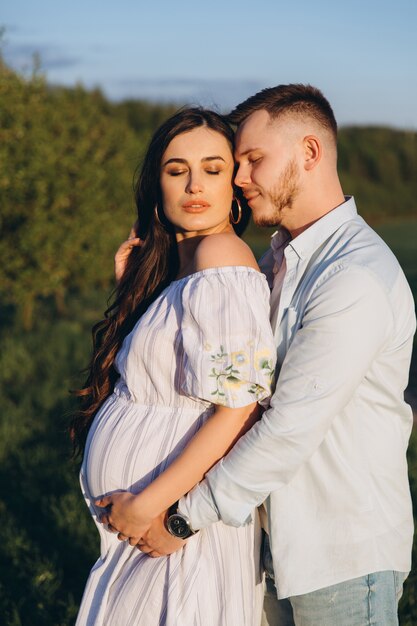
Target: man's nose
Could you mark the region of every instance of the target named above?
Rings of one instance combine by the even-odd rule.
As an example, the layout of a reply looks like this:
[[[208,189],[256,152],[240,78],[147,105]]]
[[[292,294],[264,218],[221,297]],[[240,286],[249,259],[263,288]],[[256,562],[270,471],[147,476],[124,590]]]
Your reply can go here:
[[[242,187],[243,187],[251,182],[249,171],[248,167],[241,164],[239,166],[235,175],[234,182],[237,186]]]

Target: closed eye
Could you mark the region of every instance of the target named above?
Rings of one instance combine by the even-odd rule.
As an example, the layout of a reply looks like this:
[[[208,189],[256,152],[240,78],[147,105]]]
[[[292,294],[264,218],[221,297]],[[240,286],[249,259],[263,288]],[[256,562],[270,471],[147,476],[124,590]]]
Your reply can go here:
[[[179,176],[187,172],[187,170],[174,170],[167,172],[169,176]]]

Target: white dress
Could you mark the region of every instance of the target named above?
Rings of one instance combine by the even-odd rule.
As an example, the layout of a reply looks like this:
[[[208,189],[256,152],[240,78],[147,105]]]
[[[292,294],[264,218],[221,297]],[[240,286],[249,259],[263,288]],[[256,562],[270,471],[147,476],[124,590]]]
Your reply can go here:
[[[116,358],[116,366],[120,376],[114,391],[97,414],[90,429],[80,475],[83,493],[101,536],[101,555],[91,571],[84,593],[76,626],[254,626],[260,622],[263,593],[259,560],[259,530],[254,522],[239,528],[229,527],[219,522],[193,536],[181,550],[167,557],[151,558],[126,542],[121,542],[98,521],[93,501],[100,496],[122,489],[139,492],[170,464],[213,411],[213,403],[236,408],[269,397],[276,351],[269,321],[269,290],[265,277],[254,269],[239,266],[207,269],[172,282],[149,308],[126,338]]]

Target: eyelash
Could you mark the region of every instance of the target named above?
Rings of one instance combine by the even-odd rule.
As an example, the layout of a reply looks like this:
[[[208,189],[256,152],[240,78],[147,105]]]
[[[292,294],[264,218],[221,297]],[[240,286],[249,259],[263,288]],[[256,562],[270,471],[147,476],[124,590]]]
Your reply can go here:
[[[179,176],[185,173],[187,173],[187,170],[182,170],[184,171],[174,171],[168,172],[168,176],[169,175],[174,177]],[[206,170],[206,173],[210,175],[219,175],[221,172],[221,170],[215,171]]]

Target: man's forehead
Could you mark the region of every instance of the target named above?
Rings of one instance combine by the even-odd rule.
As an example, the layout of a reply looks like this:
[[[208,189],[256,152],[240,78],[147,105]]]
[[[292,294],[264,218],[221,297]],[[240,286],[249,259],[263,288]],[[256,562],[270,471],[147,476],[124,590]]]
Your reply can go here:
[[[269,114],[266,110],[262,109],[255,112],[251,114],[239,125],[237,130],[238,134],[246,134],[264,129],[271,123],[271,118]]]
[[[266,110],[260,110],[253,113],[244,120],[239,126],[237,130],[235,143],[236,147],[236,152],[240,154],[244,153],[249,150],[255,149],[271,139],[271,134],[277,130],[269,114]]]

